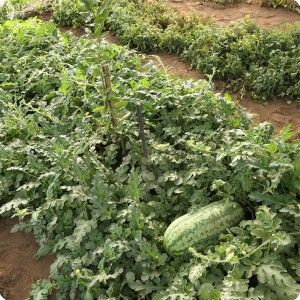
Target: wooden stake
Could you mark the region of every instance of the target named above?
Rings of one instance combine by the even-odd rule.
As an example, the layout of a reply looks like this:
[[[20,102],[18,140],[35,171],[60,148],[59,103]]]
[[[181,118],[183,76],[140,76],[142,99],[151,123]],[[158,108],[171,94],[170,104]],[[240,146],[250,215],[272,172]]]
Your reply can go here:
[[[148,158],[148,153],[146,141],[144,129],[144,123],[142,115],[141,107],[140,103],[137,103],[136,106],[136,108],[138,120],[140,132],[140,137],[141,137],[143,153],[144,153],[144,157]]]
[[[111,82],[109,70],[109,67],[106,63],[102,68],[104,75],[106,90],[107,95],[107,99],[109,107],[111,118],[112,123],[113,127],[117,127],[117,121],[115,117],[115,108],[114,104],[112,100],[112,95]]]
[[[106,63],[102,68],[104,75],[105,84],[107,97],[108,104],[111,117],[111,121],[114,128],[117,128],[117,123],[116,112],[114,104],[112,98],[112,92],[110,75],[109,71],[109,67]],[[116,133],[116,142],[119,147],[119,160],[121,161],[125,153],[123,140],[120,137],[119,133],[117,131]]]

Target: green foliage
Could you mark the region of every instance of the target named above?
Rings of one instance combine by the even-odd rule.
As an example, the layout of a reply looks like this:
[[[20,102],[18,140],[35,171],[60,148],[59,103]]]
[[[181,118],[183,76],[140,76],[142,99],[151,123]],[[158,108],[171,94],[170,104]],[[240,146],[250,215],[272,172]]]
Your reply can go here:
[[[15,10],[14,6],[12,2],[8,0],[1,6],[0,7],[0,23],[4,22],[6,20],[12,20],[14,18],[15,14]]]
[[[33,285],[32,297],[45,298],[52,288],[58,291],[57,299],[74,299],[77,292],[81,299],[227,299],[290,299],[299,292],[299,235],[300,224],[299,201],[300,188],[299,163],[300,142],[286,143],[288,132],[283,132],[281,137],[275,137],[271,126],[267,124],[255,126],[247,115],[234,105],[229,96],[214,95],[210,82],[182,81],[167,77],[151,65],[141,67],[141,59],[132,51],[90,39],[79,39],[60,33],[52,23],[42,23],[34,19],[25,22],[11,21],[0,26],[0,215],[19,216],[20,223],[13,230],[33,231],[40,245],[37,255],[55,254],[56,259],[51,267],[49,279]],[[163,235],[168,225],[178,217],[221,199],[239,201],[247,215],[247,220],[219,237],[218,244],[201,251],[191,249],[194,256],[189,261],[169,256],[163,248]],[[110,66],[113,97],[120,106],[117,127],[110,126],[110,116],[105,109],[105,87],[102,69],[103,63]],[[149,153],[148,159],[143,158],[135,109],[136,101],[141,102]],[[119,138],[124,143],[124,153],[120,153]]]
[[[34,13],[38,14],[44,12],[48,12],[51,8],[51,6],[47,0],[6,0],[3,5],[0,9],[0,24],[6,21],[7,20],[12,20],[15,18],[25,18],[32,13]]]
[[[92,12],[87,10],[83,1],[79,0],[72,1],[60,0],[55,0],[52,4],[52,8],[51,10],[53,14],[53,18],[55,22],[63,26],[86,26],[89,24],[93,23],[93,16]]]
[[[226,29],[206,27],[195,32],[193,36],[195,39],[183,53],[183,57],[198,69],[206,74],[212,74],[214,70],[216,78],[230,80],[239,84],[243,84],[246,88],[252,92],[252,96],[256,99],[267,100],[275,96],[292,98],[296,99],[299,98],[299,75],[298,70],[299,62],[299,27],[291,27],[290,31],[286,32],[279,32],[275,30],[260,30],[254,20],[245,20],[230,24]]]
[[[101,33],[104,29],[104,25],[109,13],[109,6],[112,5],[112,4],[110,0],[102,1],[101,5],[98,8],[97,1],[96,3],[92,3],[92,1],[86,0],[82,0],[82,1],[85,5],[87,10],[93,14],[95,32],[96,36],[100,36]]]
[[[109,29],[118,37],[121,42],[142,51],[160,51],[175,52],[181,54],[182,58],[204,74],[213,74],[218,79],[229,81],[238,88],[243,87],[250,91],[255,99],[268,100],[274,97],[286,97],[297,100],[300,94],[299,59],[299,25],[290,26],[284,33],[273,29],[264,30],[259,28],[254,20],[245,19],[229,24],[227,28],[219,28],[196,16],[188,17],[179,14],[160,1],[144,1],[142,10],[136,6],[134,2],[120,1],[120,3],[113,6],[108,22]]]
[[[300,14],[300,6],[298,2],[294,0],[260,0],[259,3],[260,5],[265,6],[270,6],[275,8],[279,6],[284,7],[288,9],[292,10]]]
[[[116,1],[84,0],[55,0],[49,9],[52,13],[54,20],[61,25],[81,26],[87,28],[89,32],[95,32],[98,37],[102,30],[110,30],[116,35],[121,43],[133,48],[144,52],[153,51],[163,51],[180,54],[183,59],[204,74],[214,74],[215,78],[228,81],[237,90],[243,89],[249,91],[254,99],[266,101],[275,97],[288,98],[296,101],[300,96],[300,49],[299,24],[287,27],[284,33],[274,29],[260,29],[254,20],[244,19],[230,24],[225,28],[219,28],[210,20],[202,19],[195,15],[188,16],[179,13],[170,7],[164,0],[131,1],[125,0]],[[23,1],[7,2],[13,8],[0,10],[0,19],[13,18],[17,4],[22,6]],[[295,0],[290,1],[296,4]]]
[[[37,300],[47,300],[50,292],[51,292],[52,288],[50,281],[45,279],[39,281],[32,286],[34,290],[33,291],[31,295],[30,299]]]
[[[224,286],[221,292],[221,299],[236,299],[240,298],[247,299],[274,299],[295,299],[300,291],[299,281],[296,280],[293,273],[289,275],[288,271],[291,266],[286,263],[286,257],[290,255],[295,242],[292,239],[293,233],[288,234],[282,231],[281,225],[282,220],[266,206],[260,206],[257,211],[255,220],[242,222],[241,228],[232,228],[232,233],[222,236],[224,241],[221,245],[216,247],[215,252],[210,252],[208,257],[198,253],[194,252],[195,256],[204,261],[210,265],[222,265],[226,266],[230,262],[231,268],[227,269],[228,273],[223,282]]]

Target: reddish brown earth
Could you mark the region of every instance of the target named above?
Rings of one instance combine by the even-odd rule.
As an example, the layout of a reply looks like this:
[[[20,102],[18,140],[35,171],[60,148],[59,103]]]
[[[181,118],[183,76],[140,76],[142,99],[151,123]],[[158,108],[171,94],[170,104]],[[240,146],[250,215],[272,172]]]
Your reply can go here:
[[[21,232],[11,233],[11,228],[17,223],[17,219],[1,218],[0,221],[0,295],[7,300],[23,300],[29,297],[32,284],[38,280],[49,276],[49,268],[54,260],[54,258],[50,256],[44,257],[37,259],[33,257],[39,248],[33,234]]]
[[[195,0],[169,0],[168,2],[176,9],[181,12],[190,13],[194,12],[204,18],[211,17],[215,20],[217,25],[224,27],[230,22],[235,20],[242,19],[246,16],[256,20],[256,21],[261,28],[277,27],[277,28],[286,23],[294,23],[300,20],[300,15],[294,12],[278,6],[276,9],[269,7],[265,7],[259,6],[257,0],[242,0],[236,4],[225,6],[218,6],[207,0],[203,0],[199,1]]]
[[[16,219],[0,218],[0,294],[7,300],[25,300],[30,294],[31,285],[39,279],[47,278],[49,274],[49,269],[54,259],[53,257],[46,257],[35,260],[34,256],[38,249],[34,236],[31,234],[19,232],[15,233],[10,233],[11,228],[17,221]],[[218,8],[211,5],[205,1],[195,1],[169,0],[170,4],[180,11],[188,13],[194,11],[198,14],[204,17],[210,16],[216,19],[217,24],[221,26],[226,26],[230,21],[242,18],[247,15],[255,19],[262,28],[271,27],[278,27],[285,23],[293,23],[300,20],[300,15],[282,8],[273,9],[273,8],[260,7],[256,2],[250,0],[248,5],[244,0],[239,4],[229,7]],[[286,125],[291,124],[296,132],[300,130],[300,103],[294,102],[290,104],[283,100],[276,100],[265,103],[257,103],[248,98],[244,98],[239,104],[248,112],[256,115],[255,120],[258,122],[268,121],[275,125],[277,132]],[[186,77],[196,80],[204,78],[201,74],[194,70],[191,70],[189,66],[181,61],[176,55],[162,54],[158,55],[166,70],[169,75],[176,75],[180,77]],[[76,36],[82,35],[83,31],[71,29]],[[46,15],[40,17],[45,20],[49,20],[51,16]],[[219,82],[214,83],[217,91],[220,87]],[[71,30],[68,27],[62,31]],[[117,41],[111,37],[110,38],[113,42]],[[232,95],[234,100],[236,96]],[[151,57],[155,60],[158,58]],[[300,131],[298,137],[300,139]],[[52,296],[51,299],[56,298]]]

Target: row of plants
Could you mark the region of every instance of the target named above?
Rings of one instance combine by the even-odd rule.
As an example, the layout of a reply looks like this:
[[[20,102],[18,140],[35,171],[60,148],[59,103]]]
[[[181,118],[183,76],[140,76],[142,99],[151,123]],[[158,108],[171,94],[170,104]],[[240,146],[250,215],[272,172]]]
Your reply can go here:
[[[33,285],[31,299],[46,299],[53,289],[57,290],[57,299],[123,299],[152,299],[157,300],[210,299],[294,299],[300,292],[300,231],[300,142],[286,142],[293,134],[286,128],[279,137],[273,136],[273,126],[266,124],[254,125],[249,116],[235,105],[228,94],[223,96],[214,94],[211,82],[182,80],[167,77],[151,64],[143,66],[140,57],[134,52],[118,46],[63,34],[51,23],[31,19],[26,21],[8,21],[0,26],[0,212],[1,216],[18,216],[20,221],[13,230],[33,231],[40,245],[37,256],[53,254],[57,257],[50,270],[50,277]],[[239,225],[228,229],[202,251],[196,247],[186,256],[171,256],[164,247],[164,233],[169,225],[178,217],[220,200],[237,202],[243,207],[245,218]],[[141,104],[148,154],[143,153],[139,133],[139,123],[135,113],[137,103]],[[110,75],[103,72],[103,65],[110,67]],[[207,231],[214,230],[214,223],[207,224]],[[106,84],[110,80],[111,88]]]
[[[109,19],[109,28],[119,38],[121,42],[142,51],[153,50],[179,53],[183,59],[204,74],[214,74],[215,78],[229,81],[239,89],[250,90],[254,99],[268,100],[275,97],[290,98],[298,101],[300,94],[300,34],[299,25],[291,26],[287,32],[281,32],[273,29],[265,30],[260,29],[254,20],[246,19],[229,24],[227,28],[219,28],[212,24],[204,24],[196,17],[185,17],[183,21],[180,15],[176,16],[175,12],[166,7],[161,11],[153,7],[151,2],[143,4],[143,9],[137,9],[136,5],[132,3],[126,6],[125,1],[119,6],[115,4],[112,8],[112,13]]]
[[[270,6],[275,8],[278,7],[283,7],[296,12],[299,14],[300,14],[300,6],[298,2],[294,0],[260,0],[259,3],[260,5],[265,6]]]
[[[180,54],[182,59],[204,74],[213,74],[215,78],[227,81],[241,94],[249,90],[254,99],[266,101],[277,97],[299,101],[300,93],[300,31],[299,24],[287,26],[283,32],[273,29],[260,29],[254,20],[247,18],[230,24],[225,28],[218,28],[211,19],[204,20],[195,15],[188,16],[179,13],[170,7],[165,0],[124,0],[118,1],[78,0],[70,2],[66,0],[54,2],[52,8],[53,17],[57,24],[83,26],[93,32],[95,25],[95,18],[103,18],[106,13],[102,8],[103,4],[106,8],[107,12],[106,29],[112,31],[118,38],[121,43],[143,52],[152,51],[162,51]]]

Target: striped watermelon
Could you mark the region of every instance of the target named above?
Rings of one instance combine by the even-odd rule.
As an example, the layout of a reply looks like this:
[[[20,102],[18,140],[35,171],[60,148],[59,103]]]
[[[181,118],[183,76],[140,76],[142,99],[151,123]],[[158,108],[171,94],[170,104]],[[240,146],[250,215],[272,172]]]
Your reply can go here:
[[[179,256],[190,253],[188,252],[189,247],[194,247],[199,251],[203,250],[208,246],[214,243],[221,233],[228,228],[237,225],[244,217],[244,212],[241,206],[235,202],[222,200],[222,201],[215,202],[201,208],[196,212],[183,215],[170,224],[164,235],[164,245],[167,252],[174,256]]]

